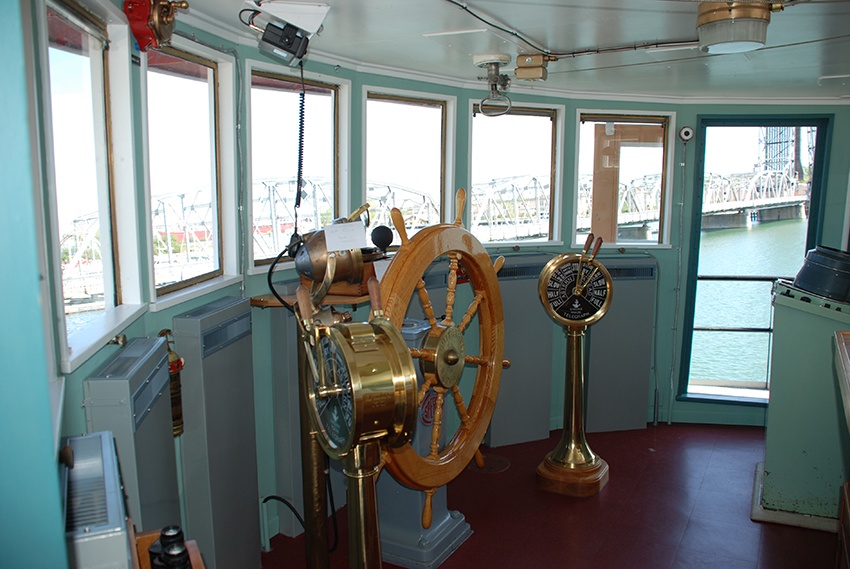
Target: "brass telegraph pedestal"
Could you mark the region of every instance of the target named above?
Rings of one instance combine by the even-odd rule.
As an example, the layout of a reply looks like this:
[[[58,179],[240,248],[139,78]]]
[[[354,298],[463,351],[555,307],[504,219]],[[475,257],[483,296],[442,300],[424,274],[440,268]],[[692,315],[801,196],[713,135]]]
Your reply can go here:
[[[542,270],[538,283],[538,294],[545,309],[552,319],[564,327],[567,338],[567,362],[563,433],[558,446],[546,456],[537,469],[537,487],[546,491],[577,497],[586,497],[598,494],[607,483],[609,478],[608,464],[591,450],[585,438],[584,395],[584,342],[586,327],[603,317],[611,302],[613,290],[610,274],[595,258],[602,244],[601,237],[593,244],[593,234],[589,234],[582,254],[563,254],[552,259]]]
[[[609,479],[609,464],[591,450],[585,438],[584,421],[584,388],[583,349],[585,329],[565,329],[568,341],[566,381],[563,434],[558,446],[546,456],[537,468],[537,487],[543,490],[575,497],[587,497],[600,492]]]

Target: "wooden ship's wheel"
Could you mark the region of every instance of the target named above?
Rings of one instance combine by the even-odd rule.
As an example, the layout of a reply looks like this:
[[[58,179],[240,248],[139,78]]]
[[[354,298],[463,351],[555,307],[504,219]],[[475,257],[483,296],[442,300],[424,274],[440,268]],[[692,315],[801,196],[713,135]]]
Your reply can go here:
[[[397,448],[386,449],[386,467],[398,482],[427,494],[423,513],[423,527],[428,528],[431,522],[431,497],[437,488],[450,482],[475,458],[481,468],[485,464],[479,450],[494,410],[503,366],[510,365],[504,358],[504,324],[501,295],[496,274],[505,261],[501,256],[494,263],[477,238],[464,228],[461,221],[466,192],[461,188],[456,195],[457,215],[454,223],[429,226],[408,239],[402,213],[396,208],[390,213],[402,243],[381,281],[381,295],[384,300],[384,315],[400,330],[411,302],[419,302],[430,327],[422,347],[410,349],[412,357],[419,360],[424,379],[418,394],[419,405],[432,396],[435,400],[429,451],[425,456],[418,453],[409,442]],[[447,260],[448,268],[445,316],[438,320],[423,277],[430,265],[436,260]],[[474,296],[469,306],[460,311],[455,306],[459,273],[468,279]],[[456,408],[460,423],[455,433],[445,433],[446,444],[440,443],[446,422],[444,418],[447,406]],[[465,343],[465,334],[477,326],[479,340],[477,354]],[[474,383],[471,387],[460,385],[464,369],[470,366],[476,369]],[[469,393],[468,401],[464,399],[463,392]]]

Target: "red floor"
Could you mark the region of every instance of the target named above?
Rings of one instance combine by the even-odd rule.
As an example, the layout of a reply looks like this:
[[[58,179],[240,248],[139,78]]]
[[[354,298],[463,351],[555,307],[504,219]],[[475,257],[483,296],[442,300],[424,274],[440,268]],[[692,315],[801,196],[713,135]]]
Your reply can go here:
[[[558,444],[561,432],[554,432],[549,440],[483,450],[485,454],[510,461],[508,470],[490,473],[467,470],[448,486],[448,508],[462,512],[475,533],[439,567],[446,569],[472,569],[482,567],[515,568],[674,569],[720,568],[727,569],[817,569],[834,567],[836,534],[775,524],[753,522],[749,519],[755,466],[763,460],[764,432],[763,428],[690,425],[661,425],[638,431],[588,434],[590,447],[610,464],[610,481],[598,495],[579,499],[543,492],[535,489],[535,470],[541,459]],[[272,551],[263,554],[263,569],[306,567],[303,536],[293,539],[279,535],[272,539]],[[345,510],[339,511],[339,547],[330,557],[332,569],[348,568]],[[384,562],[383,567],[390,569],[397,567]]]

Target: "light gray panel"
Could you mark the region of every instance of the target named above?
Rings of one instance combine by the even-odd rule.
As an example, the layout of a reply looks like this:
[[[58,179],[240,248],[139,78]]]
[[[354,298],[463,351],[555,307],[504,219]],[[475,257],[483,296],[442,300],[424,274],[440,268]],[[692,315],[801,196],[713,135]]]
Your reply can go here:
[[[187,538],[196,540],[208,569],[259,569],[261,546],[253,389],[253,361],[250,328],[250,305],[246,298],[224,297],[173,319],[175,350],[185,361],[182,378],[184,429],[181,448]]]
[[[657,267],[653,259],[607,259],[601,258],[602,262],[613,276],[613,298],[608,313],[598,322],[590,326],[586,335],[585,375],[586,379],[586,432],[595,432],[642,429],[647,425],[651,369],[652,341],[655,309]]]
[[[504,357],[511,361],[511,367],[502,370],[501,382],[495,410],[485,442],[492,447],[496,447],[548,438],[550,409],[552,345],[551,322],[538,299],[537,285],[540,272],[551,255],[523,255],[508,257],[499,275],[505,326]]]
[[[83,382],[87,427],[89,431],[109,431],[114,434],[129,513],[138,531],[154,530],[165,526],[181,523],[176,462],[174,448],[166,345],[164,338],[136,338],[129,341],[125,347],[118,351],[96,372]]]

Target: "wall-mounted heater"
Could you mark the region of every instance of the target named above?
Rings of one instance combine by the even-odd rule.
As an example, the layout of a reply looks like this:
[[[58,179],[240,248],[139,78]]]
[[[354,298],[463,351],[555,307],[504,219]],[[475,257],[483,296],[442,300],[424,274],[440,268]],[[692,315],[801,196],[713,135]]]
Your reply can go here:
[[[586,432],[595,432],[644,429],[651,416],[650,389],[653,374],[652,358],[657,280],[657,264],[653,258],[598,258],[611,274],[613,282],[613,297],[609,310],[603,319],[588,328],[586,362]]]
[[[138,531],[154,530],[181,523],[177,469],[173,435],[166,342],[164,338],[137,338],[131,340],[111,357],[100,369],[83,382],[87,431],[111,431],[115,437],[130,517]]]
[[[196,540],[207,569],[259,569],[261,565],[259,498],[255,430],[251,312],[249,300],[236,297],[224,297],[174,318],[172,327],[175,349],[186,361],[181,376],[184,429],[180,442],[185,508],[185,529],[187,538]]]
[[[130,569],[133,565],[133,546],[130,539],[129,523],[126,514],[116,453],[112,433],[100,431],[63,440],[63,454],[67,457],[60,471],[63,493],[69,563],[71,569],[99,567],[114,569]]]
[[[503,446],[548,438],[550,429],[551,369],[553,342],[553,325],[538,299],[537,289],[540,272],[552,256],[541,254],[507,256],[504,265],[498,274],[503,306],[505,334],[504,357],[511,361],[511,366],[502,370],[501,380],[497,402],[485,442],[491,447]]]

